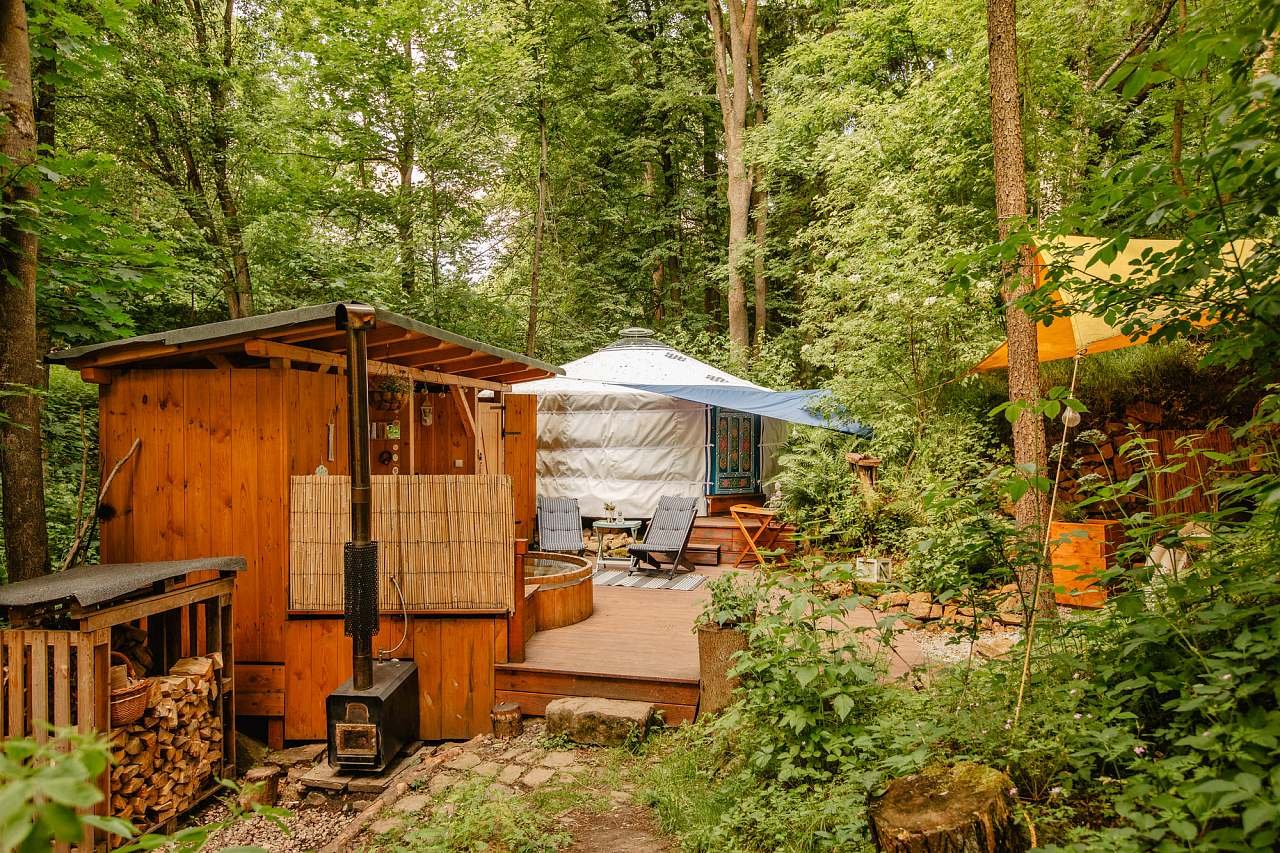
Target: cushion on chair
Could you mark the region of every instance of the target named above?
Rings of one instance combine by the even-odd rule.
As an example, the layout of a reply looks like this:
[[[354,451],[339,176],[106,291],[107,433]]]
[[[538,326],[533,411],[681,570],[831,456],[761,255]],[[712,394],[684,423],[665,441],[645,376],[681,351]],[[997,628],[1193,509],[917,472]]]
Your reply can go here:
[[[545,498],[539,495],[537,502],[539,537],[539,549],[546,551],[567,551],[578,552],[584,549],[582,522],[577,500],[570,498]]]

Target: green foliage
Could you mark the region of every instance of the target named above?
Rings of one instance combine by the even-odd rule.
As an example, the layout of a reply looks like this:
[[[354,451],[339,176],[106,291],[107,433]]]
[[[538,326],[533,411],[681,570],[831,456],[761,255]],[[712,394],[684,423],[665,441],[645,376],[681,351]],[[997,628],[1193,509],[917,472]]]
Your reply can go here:
[[[492,795],[485,780],[452,786],[428,816],[378,837],[373,844],[375,850],[429,851],[436,853],[469,853],[496,849],[520,853],[550,853],[566,846],[569,841],[568,835],[553,830],[553,821],[549,816],[524,807],[517,799]]]
[[[702,625],[712,625],[723,627],[746,626],[755,620],[758,595],[755,582],[749,576],[741,576],[735,573],[727,573],[708,582],[707,587],[709,598],[695,624]]]
[[[125,843],[115,849],[126,853],[162,849],[191,853],[201,850],[213,833],[250,815],[238,805],[240,789],[233,781],[221,783],[230,790],[228,818],[209,825],[184,828],[171,835],[151,833],[139,835],[134,826],[123,819],[79,812],[97,804],[104,798],[96,782],[109,766],[112,751],[104,738],[96,734],[83,734],[69,728],[49,731],[50,737],[42,743],[33,738],[10,738],[0,743],[0,851],[47,851],[57,842],[75,844],[88,827],[122,838]],[[251,812],[277,822],[288,814],[282,809],[257,805]],[[249,853],[261,848],[236,848]]]
[[[48,389],[44,396],[43,427],[45,445],[48,449],[46,461],[46,510],[48,520],[51,558],[56,564],[69,550],[74,538],[77,519],[94,513],[99,481],[97,387],[82,381],[76,373],[59,365],[50,367]],[[96,545],[92,544],[84,559],[93,562]],[[85,477],[82,496],[81,478],[83,470]]]
[[[747,732],[742,745],[750,767],[759,774],[785,783],[828,779],[863,751],[868,713],[884,699],[878,664],[868,660],[860,629],[845,625],[844,614],[862,603],[857,597],[833,600],[817,592],[823,584],[851,582],[849,568],[829,565],[812,576],[772,573],[759,587],[756,618],[750,629],[747,650],[739,654],[730,673],[743,679],[736,703],[723,719],[726,726],[743,725]]]

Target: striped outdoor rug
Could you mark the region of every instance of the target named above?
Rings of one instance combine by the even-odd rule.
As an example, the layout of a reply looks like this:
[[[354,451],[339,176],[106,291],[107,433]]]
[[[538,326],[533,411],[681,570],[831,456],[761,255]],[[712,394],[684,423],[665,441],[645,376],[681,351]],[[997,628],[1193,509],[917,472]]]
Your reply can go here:
[[[683,574],[670,578],[660,575],[630,574],[624,570],[601,569],[592,576],[594,585],[627,587],[641,589],[668,589],[684,591],[691,591],[702,585],[708,579],[705,575],[694,573]]]

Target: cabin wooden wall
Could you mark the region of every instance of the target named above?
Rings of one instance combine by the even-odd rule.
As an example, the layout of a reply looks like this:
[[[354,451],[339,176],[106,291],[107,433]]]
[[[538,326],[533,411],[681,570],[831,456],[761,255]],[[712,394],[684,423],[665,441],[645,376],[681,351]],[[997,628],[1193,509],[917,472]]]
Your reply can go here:
[[[162,560],[238,554],[247,559],[247,569],[237,576],[236,657],[240,661],[279,664],[284,660],[284,625],[287,603],[288,479],[291,474],[312,473],[321,462],[333,473],[346,473],[345,400],[338,375],[281,369],[225,370],[140,370],[119,374],[101,388],[101,454],[106,466],[114,464],[138,437],[142,446],[114,481],[104,501],[117,514],[101,522],[101,553],[103,562]],[[334,460],[327,459],[328,422],[336,422]]]
[[[393,657],[416,660],[418,667],[420,708],[420,737],[425,740],[462,739],[491,731],[490,711],[494,703],[493,664],[507,661],[507,621],[504,614],[464,616],[411,616],[407,635]],[[291,740],[320,740],[326,737],[325,696],[351,676],[351,639],[343,635],[341,618],[322,617],[290,620],[286,626],[287,647],[285,671],[285,737]],[[374,644],[375,652],[396,647],[405,629],[402,617],[384,614]]]
[[[414,419],[418,432],[415,444],[415,474],[476,474],[476,438],[467,434],[463,421],[463,417],[449,393],[431,393],[429,397],[433,412],[433,424],[429,427],[422,427],[419,416]],[[470,408],[475,412],[474,389],[464,389]],[[418,393],[414,407],[420,407],[424,396]],[[402,466],[401,473],[407,473],[407,469]],[[463,462],[460,467],[454,464],[458,461]]]
[[[236,578],[235,658],[238,663],[238,713],[285,719],[286,738],[323,738],[323,696],[350,674],[350,644],[341,634],[341,620],[291,619],[287,609],[289,476],[314,473],[321,464],[331,473],[348,473],[345,376],[277,367],[254,369],[138,369],[115,373],[100,388],[100,435],[102,464],[109,470],[138,437],[142,447],[121,470],[104,499],[105,517],[99,526],[103,563],[243,555],[248,565]],[[423,674],[424,738],[466,737],[489,728],[494,660],[506,657],[506,617],[416,618],[412,645]],[[415,407],[401,423],[414,423],[416,473],[475,473],[475,445],[449,395],[433,395],[433,427],[421,427]],[[533,462],[537,407],[516,405],[517,417],[527,419],[528,453],[506,438],[503,461],[516,489],[516,537],[526,537],[532,526]],[[379,642],[399,637],[399,621],[380,635]],[[328,423],[334,423],[333,455],[330,459]]]
[[[529,394],[506,394],[503,398],[504,409],[502,442],[504,472],[512,477],[513,497],[513,514],[516,539],[530,540],[535,526],[536,494],[537,397]]]

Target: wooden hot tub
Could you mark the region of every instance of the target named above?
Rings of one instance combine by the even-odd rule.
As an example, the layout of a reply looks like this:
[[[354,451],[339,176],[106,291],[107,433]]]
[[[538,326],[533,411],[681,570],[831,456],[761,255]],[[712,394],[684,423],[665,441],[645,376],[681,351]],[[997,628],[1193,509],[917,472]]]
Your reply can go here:
[[[593,567],[587,559],[573,555],[531,551],[526,554],[524,565],[526,587],[537,586],[532,597],[537,630],[547,630],[574,624],[590,617],[593,611],[593,585],[591,579]]]

